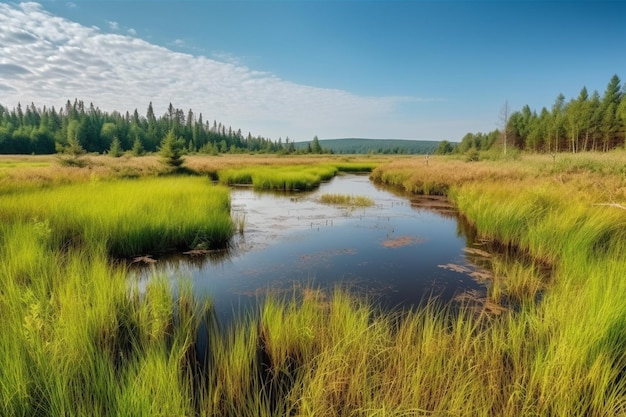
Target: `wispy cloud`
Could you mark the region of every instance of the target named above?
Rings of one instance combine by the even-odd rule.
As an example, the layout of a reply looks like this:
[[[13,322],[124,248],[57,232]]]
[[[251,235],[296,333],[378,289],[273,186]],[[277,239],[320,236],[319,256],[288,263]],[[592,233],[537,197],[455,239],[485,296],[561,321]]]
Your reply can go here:
[[[135,37],[135,32],[129,30],[127,35],[104,33],[93,27],[87,27],[51,14],[37,3],[0,4],[0,46],[0,87],[3,105],[13,106],[20,102],[60,106],[68,99],[78,98],[107,110],[132,111],[136,108],[142,113],[151,100],[156,112],[164,111],[170,102],[176,107],[202,112],[205,120],[216,120],[253,133],[275,138],[288,136],[297,140],[309,139],[316,134],[322,137],[357,136],[401,136],[392,129],[402,127],[395,110],[399,105],[419,99],[408,97],[363,97],[345,91],[302,85],[283,80],[270,73],[255,71],[239,63],[236,59],[218,60],[173,51]],[[110,20],[109,27],[115,30],[120,26]]]
[[[118,22],[112,21],[107,21],[107,23],[110,29],[114,31],[118,31],[119,30],[119,26]]]
[[[185,46],[185,41],[181,39],[176,39],[172,42],[171,43],[172,45],[177,47],[181,47]]]

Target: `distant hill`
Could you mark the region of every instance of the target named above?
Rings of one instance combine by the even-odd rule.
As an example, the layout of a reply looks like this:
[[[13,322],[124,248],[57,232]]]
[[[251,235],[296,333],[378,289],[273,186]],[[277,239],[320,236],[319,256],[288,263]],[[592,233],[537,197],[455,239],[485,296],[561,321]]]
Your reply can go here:
[[[319,142],[323,149],[331,151],[336,154],[365,154],[369,153],[392,154],[432,154],[438,147],[439,141],[410,140],[392,139],[376,139],[354,138],[343,138],[339,139],[320,139]],[[310,142],[295,142],[296,149],[305,149]]]

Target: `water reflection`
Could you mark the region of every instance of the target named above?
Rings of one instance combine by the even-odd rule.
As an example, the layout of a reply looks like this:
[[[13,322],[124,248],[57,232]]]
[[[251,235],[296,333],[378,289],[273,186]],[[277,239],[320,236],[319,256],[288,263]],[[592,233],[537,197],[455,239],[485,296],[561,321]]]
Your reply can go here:
[[[230,249],[210,252],[192,251],[179,256],[162,258],[137,273],[146,280],[153,272],[164,273],[172,277],[191,277],[195,292],[213,297],[218,314],[228,315],[241,307],[254,304],[266,293],[289,293],[304,287],[331,288],[337,285],[364,294],[386,307],[410,307],[431,296],[438,296],[444,301],[452,300],[460,294],[477,294],[478,298],[486,293],[485,274],[489,274],[480,261],[485,255],[474,249],[474,234],[445,199],[436,197],[411,197],[373,184],[366,176],[346,175],[337,177],[312,192],[294,194],[260,192],[245,188],[233,189],[231,196],[233,216],[245,218],[244,233],[234,236]],[[319,201],[324,192],[368,197],[376,203],[372,207],[355,208],[326,205]]]

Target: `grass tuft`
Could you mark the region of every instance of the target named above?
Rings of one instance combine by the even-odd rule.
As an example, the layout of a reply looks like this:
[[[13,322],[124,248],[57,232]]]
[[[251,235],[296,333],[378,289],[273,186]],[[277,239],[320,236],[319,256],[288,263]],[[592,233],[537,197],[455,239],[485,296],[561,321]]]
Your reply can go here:
[[[325,204],[329,204],[352,207],[369,207],[374,205],[374,201],[366,196],[357,196],[342,194],[325,193],[320,196],[320,201]]]

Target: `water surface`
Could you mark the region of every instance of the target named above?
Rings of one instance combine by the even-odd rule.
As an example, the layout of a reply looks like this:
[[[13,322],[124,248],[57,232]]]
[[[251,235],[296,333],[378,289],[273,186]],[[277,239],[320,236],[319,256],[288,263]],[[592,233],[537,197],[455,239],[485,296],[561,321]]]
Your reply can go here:
[[[474,246],[471,235],[445,200],[410,198],[376,186],[365,176],[341,175],[322,185],[314,192],[289,194],[256,191],[248,188],[233,188],[231,195],[233,217],[245,218],[244,234],[234,236],[230,250],[202,255],[194,252],[180,257],[160,260],[151,266],[173,277],[191,277],[196,294],[206,294],[213,299],[219,315],[228,316],[241,307],[254,304],[266,293],[291,293],[303,288],[332,288],[337,285],[367,296],[387,308],[409,308],[434,295],[447,302],[462,293],[484,294],[486,288],[480,279],[487,272],[476,264],[476,251],[468,248]],[[319,197],[326,192],[366,196],[374,201],[374,206],[362,208],[342,207],[322,204]]]

